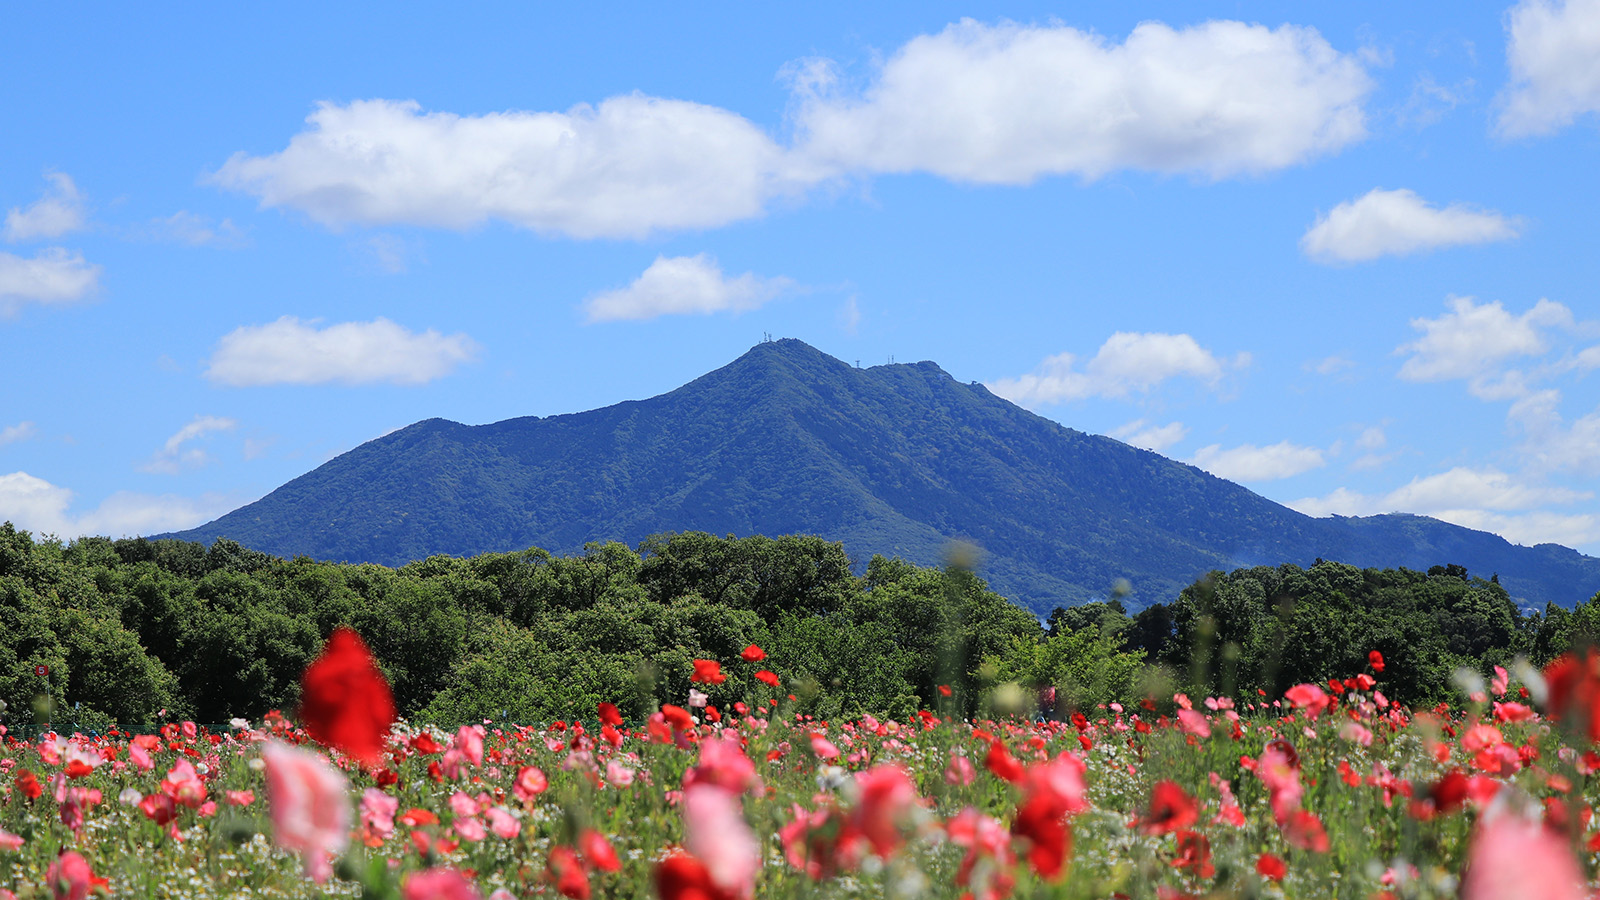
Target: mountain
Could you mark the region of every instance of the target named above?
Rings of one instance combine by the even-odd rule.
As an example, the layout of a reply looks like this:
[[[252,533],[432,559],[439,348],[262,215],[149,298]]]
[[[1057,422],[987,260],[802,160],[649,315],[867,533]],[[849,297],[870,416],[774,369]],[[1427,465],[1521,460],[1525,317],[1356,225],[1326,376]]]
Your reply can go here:
[[[1019,408],[977,384],[961,384],[931,362],[854,368],[795,339],[761,343],[735,361],[664,395],[576,414],[518,418],[476,427],[433,418],[370,441],[211,523],[167,537],[209,542],[222,537],[277,555],[398,565],[433,554],[466,555],[536,546],[564,554],[595,540],[639,541],[655,532],[700,530],[717,534],[816,534],[841,541],[851,553],[895,555],[923,564],[940,562],[952,538],[972,541],[984,550],[983,574],[995,589],[1038,612],[1104,595],[1117,578],[1132,582],[1131,606],[1165,601],[1206,571],[1258,564],[1311,564],[1318,556],[1362,566],[1421,568],[1452,563],[1484,576],[1494,573],[1513,596],[1526,603],[1571,605],[1600,591],[1600,561],[1557,545],[1515,546],[1498,537],[1415,515],[1311,518],[1193,467],[1106,437],[1082,433]]]

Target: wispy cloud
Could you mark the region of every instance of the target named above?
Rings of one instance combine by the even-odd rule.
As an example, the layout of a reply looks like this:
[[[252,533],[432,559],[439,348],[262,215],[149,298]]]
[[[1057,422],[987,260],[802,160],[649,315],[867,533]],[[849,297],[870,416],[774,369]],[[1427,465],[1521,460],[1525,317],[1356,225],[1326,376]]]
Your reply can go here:
[[[1202,347],[1191,335],[1180,334],[1117,332],[1105,341],[1094,356],[1079,369],[1077,357],[1069,352],[1047,358],[1034,373],[987,382],[987,387],[996,394],[1025,407],[1099,397],[1119,398],[1148,392],[1170,379],[1185,377],[1216,387],[1228,369],[1246,366],[1251,358],[1244,352],[1227,361]]]
[[[49,184],[43,196],[25,208],[12,207],[8,212],[0,236],[9,243],[54,238],[82,228],[85,221],[84,199],[69,175],[58,172],[47,172],[45,176]]]
[[[85,261],[81,254],[72,253],[60,248],[49,248],[40,251],[30,259],[0,251],[0,316],[12,316],[26,303],[50,305],[71,303],[93,294],[98,285],[102,267]]]

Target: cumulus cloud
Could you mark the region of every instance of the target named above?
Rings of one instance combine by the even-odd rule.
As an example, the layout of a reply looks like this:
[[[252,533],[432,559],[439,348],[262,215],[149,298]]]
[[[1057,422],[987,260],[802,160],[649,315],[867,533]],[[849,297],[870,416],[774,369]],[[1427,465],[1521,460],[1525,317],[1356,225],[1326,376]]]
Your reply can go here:
[[[270,324],[241,327],[223,337],[210,360],[205,375],[212,382],[232,386],[339,383],[354,385],[382,382],[417,386],[447,375],[459,365],[475,359],[479,346],[465,334],[445,335],[431,329],[418,335],[383,317],[369,322],[340,323],[319,329],[316,325],[287,315]]]
[[[210,520],[242,504],[238,499],[210,493],[197,499],[168,494],[154,495],[125,491],[115,492],[94,509],[79,515],[70,512],[75,492],[21,471],[0,476],[0,519],[37,535],[51,534],[68,540],[89,534],[120,537],[187,529]]]
[[[144,471],[171,474],[175,474],[184,468],[202,466],[211,461],[211,457],[200,447],[186,445],[203,438],[210,433],[231,430],[238,424],[235,419],[205,415],[197,415],[193,420],[167,439],[162,448],[156,452],[148,462],[141,467]]]
[[[259,196],[262,206],[298,209],[326,226],[407,224],[462,229],[496,220],[546,233],[584,238],[641,237],[660,230],[715,227],[762,214],[766,202],[806,181],[783,149],[754,124],[730,111],[699,104],[632,94],[560,112],[508,112],[469,116],[423,111],[417,103],[375,99],[340,105],[324,102],[307,119],[310,127],[291,139],[286,149],[266,156],[234,155],[213,177],[218,184]]]
[[[15,425],[7,426],[0,430],[0,446],[30,439],[36,435],[36,425],[30,421],[23,421]]]
[[[987,387],[996,394],[1025,407],[1097,397],[1120,398],[1135,392],[1144,393],[1175,377],[1189,377],[1215,387],[1228,367],[1248,364],[1248,354],[1241,354],[1230,363],[1201,347],[1189,334],[1116,332],[1079,371],[1075,355],[1066,352],[1046,359],[1034,373],[988,382]]]
[[[1571,329],[1575,323],[1571,311],[1562,304],[1543,299],[1521,316],[1511,314],[1497,301],[1479,305],[1472,297],[1451,297],[1447,302],[1450,312],[1436,318],[1411,319],[1412,328],[1423,333],[1416,341],[1399,346],[1395,353],[1409,354],[1398,373],[1402,379],[1419,382],[1433,382],[1456,379],[1469,379],[1471,391],[1487,399],[1516,397],[1525,392],[1520,373],[1502,373],[1499,368],[1510,359],[1543,355],[1550,348],[1543,330],[1553,328]]]
[[[84,298],[96,290],[102,266],[87,263],[80,254],[72,253],[60,248],[47,248],[29,259],[0,251],[0,316],[13,316],[24,303],[63,304]]]
[[[802,152],[843,172],[928,172],[963,182],[1023,184],[1045,175],[1072,173],[1090,179],[1120,169],[1197,173],[1215,178],[1280,169],[1341,148],[1366,136],[1362,104],[1373,85],[1357,58],[1337,52],[1313,29],[1287,25],[1274,29],[1227,20],[1179,29],[1157,22],[1141,23],[1121,44],[1066,26],[988,25],[967,19],[933,35],[918,36],[897,51],[859,98],[836,95],[832,70],[826,63],[807,66],[800,80]]]
[[[1341,488],[1323,497],[1303,498],[1287,505],[1311,516],[1330,515],[1363,516],[1394,512],[1405,512],[1427,515],[1465,527],[1493,532],[1512,541],[1525,544],[1551,542],[1574,546],[1600,539],[1600,518],[1589,514],[1563,514],[1543,507],[1568,505],[1593,498],[1593,493],[1529,482],[1491,467],[1481,468],[1457,467],[1445,472],[1413,479],[1410,483],[1386,494],[1366,494]]]
[[[1449,246],[1487,243],[1515,238],[1519,229],[1516,221],[1492,210],[1479,210],[1458,202],[1442,208],[1431,206],[1412,190],[1373,190],[1355,200],[1340,203],[1330,212],[1320,217],[1301,239],[1301,248],[1311,259],[1325,263],[1361,262],[1392,255],[1407,255]]]
[[[785,146],[738,112],[692,102],[629,93],[560,112],[510,111],[468,115],[423,110],[415,101],[375,99],[320,104],[284,149],[261,156],[238,152],[211,176],[215,184],[256,195],[263,206],[298,210],[326,226],[403,224],[462,229],[497,220],[544,233],[580,238],[636,238],[662,231],[712,228],[762,215],[773,203],[834,178],[895,172],[926,172],[963,182],[1019,184],[1056,173],[1093,178],[1121,168],[1220,177],[1277,170],[1338,150],[1366,136],[1362,105],[1373,85],[1358,57],[1337,52],[1312,28],[1212,22],[1186,29],[1145,22],[1120,43],[1064,26],[986,25],[968,20],[903,45],[859,95],[839,92],[832,64],[819,60],[794,67],[796,143]]]
[[[41,198],[25,208],[11,207],[6,216],[2,236],[8,243],[55,237],[80,229],[84,225],[85,215],[83,198],[72,179],[64,173],[48,172],[45,176],[49,185]]]
[[[726,311],[739,312],[754,309],[792,288],[794,283],[785,277],[763,278],[748,272],[735,278],[725,277],[715,259],[703,253],[691,257],[659,257],[627,287],[595,295],[583,303],[589,322],[649,319],[664,315],[707,314]]]
[[[1579,116],[1600,111],[1600,0],[1523,0],[1509,11],[1507,56],[1512,80],[1502,95],[1497,128],[1501,135],[1512,138],[1550,134],[1573,123]]]
[[[1181,441],[1187,436],[1189,429],[1180,422],[1174,422],[1159,426],[1144,419],[1139,419],[1112,430],[1109,435],[1130,445],[1159,453]]]
[[[1296,445],[1286,440],[1276,444],[1260,447],[1250,444],[1224,449],[1218,444],[1209,445],[1198,450],[1192,460],[1193,464],[1221,478],[1241,482],[1258,482],[1287,478],[1325,465],[1324,451],[1318,448]]]

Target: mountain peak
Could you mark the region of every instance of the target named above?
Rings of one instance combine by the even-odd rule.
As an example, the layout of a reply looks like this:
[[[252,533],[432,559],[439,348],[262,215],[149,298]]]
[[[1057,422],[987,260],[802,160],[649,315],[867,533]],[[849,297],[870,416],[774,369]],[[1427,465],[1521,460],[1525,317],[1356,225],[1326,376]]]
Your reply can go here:
[[[1432,519],[1313,519],[1191,467],[1104,437],[1085,435],[1023,410],[977,385],[960,384],[931,361],[857,367],[795,339],[764,340],[728,364],[668,393],[586,412],[470,427],[432,419],[355,448],[241,509],[177,537],[208,541],[222,536],[279,555],[396,565],[437,553],[459,555],[540,547],[558,553],[576,552],[588,541],[620,540],[632,544],[660,532],[703,531],[715,534],[817,534],[842,543],[861,560],[872,553],[938,565],[951,539],[975,542],[987,552],[984,574],[996,590],[1039,612],[1101,596],[1120,578],[1134,583],[1130,605],[1164,601],[1208,570],[1332,559],[1357,565],[1421,568],[1457,562],[1480,574],[1494,572],[1514,597],[1569,605],[1600,590],[1600,561],[1558,548],[1523,548]]]

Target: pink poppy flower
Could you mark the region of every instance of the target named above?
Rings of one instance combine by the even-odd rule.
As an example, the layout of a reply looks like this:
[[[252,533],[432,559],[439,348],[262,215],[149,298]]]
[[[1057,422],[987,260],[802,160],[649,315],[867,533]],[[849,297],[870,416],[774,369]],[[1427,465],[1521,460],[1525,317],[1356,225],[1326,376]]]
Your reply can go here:
[[[1466,900],[1580,900],[1588,896],[1581,871],[1573,856],[1567,840],[1538,822],[1525,820],[1510,814],[1501,814],[1481,821],[1471,844],[1470,855],[1461,886],[1461,897]]]
[[[278,847],[301,853],[307,875],[320,884],[331,874],[331,859],[343,851],[347,845],[351,814],[347,796],[349,786],[344,776],[319,754],[271,741],[263,746],[269,810]]]
[[[489,828],[494,834],[503,839],[508,840],[515,838],[520,832],[521,824],[510,812],[503,807],[496,806],[489,809],[485,814],[489,821]]]
[[[429,869],[411,874],[406,880],[402,888],[402,900],[478,900],[481,896],[471,881],[459,872],[449,869]]]
[[[703,862],[713,882],[729,894],[742,898],[753,896],[755,877],[761,865],[761,846],[746,821],[737,795],[721,787],[709,784],[697,784],[684,789],[682,806],[685,828],[685,846],[693,856]]]

